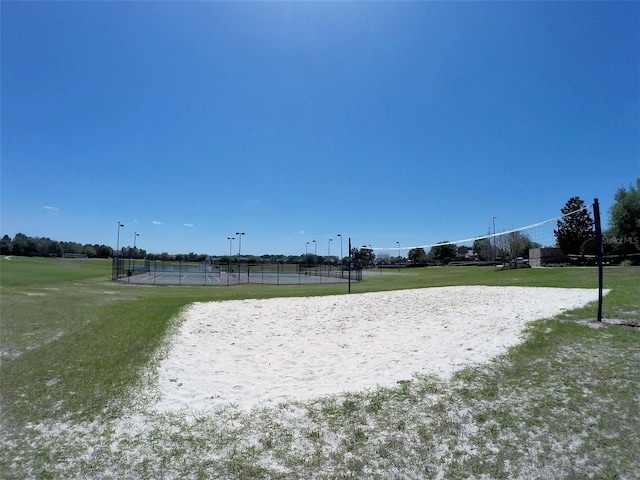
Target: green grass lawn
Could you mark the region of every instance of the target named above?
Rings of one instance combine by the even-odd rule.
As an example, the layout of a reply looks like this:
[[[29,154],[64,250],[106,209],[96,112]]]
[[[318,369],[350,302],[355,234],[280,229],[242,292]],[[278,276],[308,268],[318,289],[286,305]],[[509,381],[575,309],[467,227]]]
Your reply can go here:
[[[129,286],[110,281],[111,262],[100,260],[78,261],[14,257],[0,259],[0,367],[2,422],[0,469],[5,478],[429,478],[440,472],[446,478],[632,478],[640,473],[640,463],[632,453],[640,447],[640,343],[638,329],[615,326],[596,328],[584,321],[596,318],[595,304],[531,325],[526,341],[486,366],[466,369],[448,382],[431,377],[400,381],[397,387],[330,397],[304,403],[289,402],[277,408],[243,412],[231,408],[216,415],[188,419],[173,415],[151,416],[139,410],[139,395],[152,380],[152,366],[181,310],[194,301],[346,294],[348,284],[275,286],[250,284],[233,287]],[[497,270],[492,267],[440,267],[402,270],[399,274],[365,276],[364,282],[352,284],[352,293],[452,285],[528,286],[597,288],[597,269],[569,267],[542,269]],[[640,319],[640,268],[608,267],[605,271],[604,319]],[[146,419],[142,431],[128,424],[136,413]]]

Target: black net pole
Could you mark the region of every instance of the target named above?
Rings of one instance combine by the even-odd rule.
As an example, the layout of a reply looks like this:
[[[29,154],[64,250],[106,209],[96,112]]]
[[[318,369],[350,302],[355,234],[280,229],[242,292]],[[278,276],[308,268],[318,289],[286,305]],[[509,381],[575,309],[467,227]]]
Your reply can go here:
[[[597,321],[602,322],[603,285],[603,254],[602,235],[600,217],[599,201],[595,197],[593,206],[594,212],[595,235],[596,251],[596,256],[598,268],[598,306]]]

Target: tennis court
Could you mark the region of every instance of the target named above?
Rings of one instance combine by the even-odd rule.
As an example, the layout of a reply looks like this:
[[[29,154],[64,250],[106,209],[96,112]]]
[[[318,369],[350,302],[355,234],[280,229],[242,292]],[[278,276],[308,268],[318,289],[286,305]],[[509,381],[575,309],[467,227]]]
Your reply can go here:
[[[209,271],[198,272],[182,271],[168,271],[156,270],[137,273],[132,271],[130,275],[119,278],[120,282],[135,284],[166,285],[186,285],[223,286],[243,284],[247,283],[260,284],[282,285],[336,283],[348,281],[348,272],[344,272],[345,278],[340,278],[340,270],[329,275],[325,271],[323,275],[317,275],[305,272],[292,272],[262,271],[258,268],[252,271],[235,272],[222,269],[213,269]]]
[[[342,270],[336,266],[310,266],[288,263],[225,263],[170,261],[155,261],[140,259],[114,258],[111,279],[130,284],[202,286],[228,286],[242,284],[298,285],[349,282],[349,270]],[[360,281],[362,277],[362,269],[351,271],[351,281]]]

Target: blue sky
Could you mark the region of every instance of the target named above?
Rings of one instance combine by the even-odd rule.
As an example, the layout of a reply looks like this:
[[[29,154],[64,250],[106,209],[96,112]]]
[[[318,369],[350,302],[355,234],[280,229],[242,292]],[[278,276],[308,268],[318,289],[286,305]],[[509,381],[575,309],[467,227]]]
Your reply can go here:
[[[135,231],[138,246],[150,252],[226,254],[229,236],[243,230],[242,253],[304,254],[306,243],[317,239],[318,254],[325,254],[331,237],[336,250],[340,233],[357,245],[416,246],[486,234],[495,215],[498,232],[558,216],[568,198],[579,195],[587,204],[599,197],[605,224],[616,188],[628,186],[640,173],[640,3],[632,2],[2,2],[1,235],[21,233],[68,241],[115,246],[120,222],[120,246],[132,245]]]

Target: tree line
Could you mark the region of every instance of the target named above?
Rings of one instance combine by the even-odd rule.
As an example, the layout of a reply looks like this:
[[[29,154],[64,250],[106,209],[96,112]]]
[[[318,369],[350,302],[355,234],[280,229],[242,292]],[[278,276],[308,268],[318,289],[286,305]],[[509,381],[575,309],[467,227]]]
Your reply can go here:
[[[542,247],[539,243],[532,241],[526,233],[520,232],[512,232],[502,235],[496,236],[493,244],[490,238],[477,238],[471,247],[456,245],[447,241],[443,241],[431,247],[428,253],[422,248],[416,248],[409,250],[408,259],[412,266],[446,265],[456,261],[472,261],[489,262],[514,260],[518,258],[528,258],[529,249]]]
[[[313,254],[297,255],[267,254],[259,256],[251,255],[244,255],[239,259],[237,255],[212,257],[212,255],[192,252],[181,254],[170,254],[166,252],[155,254],[136,247],[124,247],[119,250],[122,258],[145,259],[152,261],[202,262],[209,260],[218,263],[238,262],[255,264],[268,263],[298,263],[313,266],[330,264],[337,265],[342,261],[336,256],[321,256]],[[31,237],[19,232],[13,238],[5,234],[0,241],[0,254],[7,255],[51,257],[60,257],[64,254],[76,254],[85,255],[89,258],[111,258],[114,254],[114,249],[108,245],[88,244],[82,244],[75,242],[58,241],[43,237]],[[372,255],[364,253],[359,253],[359,249],[353,249],[359,260],[364,262]]]
[[[90,258],[110,258],[113,254],[113,250],[110,246],[95,244],[82,244],[75,242],[58,241],[43,237],[31,237],[19,232],[12,238],[5,234],[0,241],[0,254],[5,255],[36,256],[47,257],[60,257],[64,254],[83,254]]]

